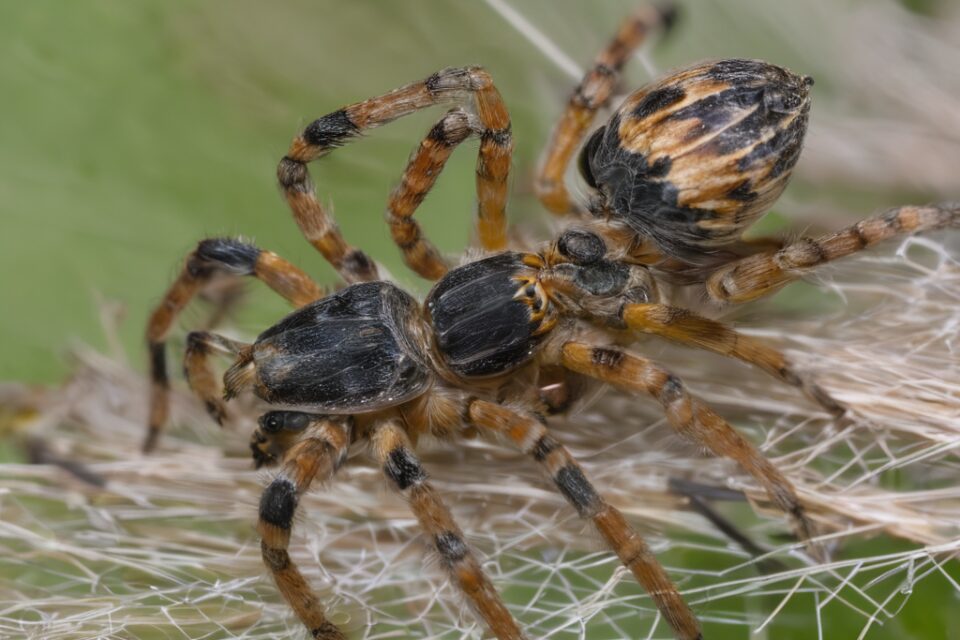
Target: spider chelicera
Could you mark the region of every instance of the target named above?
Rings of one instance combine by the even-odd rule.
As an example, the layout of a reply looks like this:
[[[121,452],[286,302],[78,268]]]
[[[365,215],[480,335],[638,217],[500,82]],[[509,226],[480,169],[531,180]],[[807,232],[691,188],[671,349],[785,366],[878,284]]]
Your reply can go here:
[[[276,408],[264,414],[250,444],[257,465],[280,464],[279,472],[261,496],[259,528],[264,560],[282,594],[315,639],[343,638],[287,553],[298,498],[316,480],[328,480],[343,463],[350,443],[365,440],[392,486],[405,497],[451,578],[493,635],[504,640],[524,637],[413,452],[419,435],[454,437],[465,429],[503,433],[541,467],[581,517],[588,520],[646,590],[679,639],[702,638],[699,623],[641,537],[592,485],[581,467],[549,431],[544,416],[567,410],[577,396],[577,379],[589,378],[653,396],[676,431],[717,455],[732,458],[763,487],[815,553],[814,527],[789,480],[720,416],[689,393],[680,379],[659,365],[622,347],[645,333],[743,360],[794,386],[839,419],[848,410],[790,364],[781,352],[724,324],[669,304],[664,291],[695,286],[715,304],[738,304],[766,296],[814,268],[902,233],[958,226],[960,211],[956,205],[901,207],[820,238],[785,243],[743,241],[741,233],[766,212],[785,187],[800,152],[808,118],[811,79],[759,60],[709,61],[676,71],[633,93],[584,144],[578,166],[593,195],[588,203],[575,203],[564,186],[564,173],[599,109],[607,106],[623,65],[649,32],[672,23],[671,8],[646,7],[628,18],[573,93],[549,143],[535,188],[544,207],[570,221],[556,239],[537,248],[509,247],[505,211],[512,144],[509,113],[489,74],[480,67],[444,69],[423,80],[335,111],[312,122],[293,142],[278,168],[279,184],[302,232],[348,284],[330,293],[282,257],[237,239],[202,240],[148,322],[153,384],[146,451],[153,449],[169,412],[164,340],[183,307],[219,274],[253,275],[298,308],[248,345],[206,331],[188,334],[185,368],[190,385],[219,423],[226,417],[225,402],[247,388]],[[408,267],[436,283],[423,304],[379,276],[375,262],[345,241],[312,187],[306,166],[367,130],[422,109],[453,103],[416,149],[388,204],[387,223]],[[477,234],[486,255],[453,268],[425,237],[413,216],[456,146],[473,137],[480,140],[477,168]],[[221,382],[211,369],[209,356],[217,351],[235,357]]]

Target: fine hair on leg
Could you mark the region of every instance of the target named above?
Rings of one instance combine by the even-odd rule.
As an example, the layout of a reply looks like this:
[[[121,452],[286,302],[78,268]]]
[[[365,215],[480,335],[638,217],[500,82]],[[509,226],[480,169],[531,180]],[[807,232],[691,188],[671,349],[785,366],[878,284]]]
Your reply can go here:
[[[798,536],[814,556],[823,557],[823,550],[812,541],[816,531],[790,481],[748,440],[710,408],[689,394],[679,378],[660,366],[644,358],[618,349],[577,342],[568,342],[562,346],[561,363],[567,368],[624,389],[647,393],[661,404],[670,425],[680,434],[716,455],[732,459],[759,482],[775,505],[791,517]]]
[[[428,476],[413,452],[410,440],[403,429],[393,422],[385,422],[377,426],[370,437],[374,455],[394,489],[405,498],[424,532],[428,537],[452,583],[456,585],[472,607],[498,640],[519,640],[525,637],[473,552],[466,543],[462,532],[436,490],[429,481]]]
[[[509,174],[513,145],[509,113],[488,72],[481,67],[444,68],[423,80],[339,109],[312,122],[292,142],[286,155],[279,163],[277,174],[281,189],[297,223],[306,239],[325,257],[347,282],[371,281],[378,278],[377,267],[366,254],[348,244],[339,230],[330,212],[320,204],[305,165],[354,139],[363,132],[420,110],[438,105],[472,105],[477,115],[480,143],[476,172],[476,183],[478,206],[476,225],[481,246],[487,250],[500,250],[506,247],[506,206]]]
[[[262,558],[283,597],[316,640],[345,640],[345,634],[327,619],[323,606],[289,555],[290,534],[299,499],[316,478],[322,482],[330,479],[344,461],[351,438],[350,423],[330,421],[322,417],[306,415],[311,425],[306,427],[302,438],[288,449],[279,472],[262,494],[259,509],[258,531],[261,537]]]
[[[702,640],[699,623],[644,540],[629,524],[619,510],[606,502],[593,486],[580,466],[565,447],[552,436],[544,425],[533,417],[516,412],[504,406],[481,400],[472,400],[466,411],[469,423],[480,428],[505,434],[519,448],[534,459],[554,483],[559,491],[575,509],[580,517],[593,523],[610,549],[614,551],[651,597],[661,614],[668,622],[680,640]]]

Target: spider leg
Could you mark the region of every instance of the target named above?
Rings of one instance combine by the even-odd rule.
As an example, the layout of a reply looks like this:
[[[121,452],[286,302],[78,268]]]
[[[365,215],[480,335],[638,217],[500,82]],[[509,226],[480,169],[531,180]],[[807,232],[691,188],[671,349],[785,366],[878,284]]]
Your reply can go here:
[[[777,251],[769,251],[750,256],[725,265],[713,272],[707,280],[707,291],[713,300],[720,303],[742,303],[772,294],[790,282],[810,272],[816,267],[857,252],[898,235],[960,226],[960,206],[956,203],[945,203],[940,205],[904,206],[870,217],[837,232],[816,239],[806,238],[790,244]]]
[[[501,405],[474,399],[466,411],[469,422],[479,427],[504,433],[525,453],[531,455],[541,466],[582,518],[591,520],[606,542],[649,594],[663,616],[682,640],[702,639],[699,623],[664,570],[640,535],[632,529],[622,514],[600,496],[585,475],[583,470],[566,449],[549,433],[544,425],[532,417],[523,415]]]
[[[421,527],[430,538],[451,581],[457,585],[494,636],[500,640],[521,639],[525,637],[465,540],[463,534],[436,490],[430,483],[426,473],[412,450],[412,445],[404,430],[394,423],[386,422],[376,428],[371,437],[373,450],[378,461],[392,485],[408,502]]]
[[[151,389],[148,431],[143,447],[144,452],[152,451],[169,415],[169,382],[166,363],[165,340],[176,319],[189,302],[219,273],[256,277],[294,305],[299,307],[323,296],[324,292],[308,275],[276,254],[262,250],[251,244],[232,239],[208,239],[200,242],[195,250],[188,255],[181,272],[150,316],[146,332],[151,364]]]
[[[677,432],[718,456],[727,457],[735,461],[764,487],[773,503],[792,518],[798,534],[814,555],[822,555],[822,551],[811,542],[815,529],[791,483],[757,448],[710,408],[690,395],[679,378],[647,359],[616,349],[569,341],[561,349],[561,363],[567,368],[625,389],[646,392],[662,405],[669,423]]]
[[[662,304],[627,304],[622,309],[622,321],[633,330],[656,335],[684,345],[697,347],[719,354],[735,358],[756,366],[778,379],[799,389],[835,417],[841,417],[847,409],[843,404],[833,398],[821,387],[794,369],[784,354],[762,340],[744,335],[726,324],[706,318],[686,309]]]
[[[476,171],[478,206],[477,230],[482,246],[488,250],[500,250],[506,247],[506,216],[507,184],[513,144],[508,111],[488,72],[481,67],[445,68],[425,79],[327,114],[311,123],[293,141],[277,172],[279,182],[297,223],[306,238],[338,271],[349,282],[377,279],[377,268],[366,255],[346,243],[331,216],[318,201],[309,177],[306,164],[329,153],[364,131],[390,122],[398,118],[435,105],[445,104],[464,105],[473,103],[481,129],[481,140]]]
[[[285,454],[283,464],[277,476],[263,492],[259,508],[258,532],[261,536],[261,550],[264,563],[270,571],[281,594],[316,640],[345,640],[343,633],[326,618],[323,607],[307,582],[288,554],[291,528],[299,499],[315,479],[327,481],[344,462],[351,439],[351,425],[330,421],[308,414],[304,414],[310,422],[301,440],[292,446]]]
[[[609,103],[611,95],[619,80],[621,70],[634,51],[641,45],[652,30],[661,26],[666,30],[671,26],[675,18],[676,9],[670,2],[657,6],[644,6],[626,19],[621,25],[615,36],[595,60],[593,65],[573,92],[563,114],[554,129],[548,143],[535,185],[536,194],[545,208],[556,214],[583,213],[576,208],[569,195],[564,182],[566,170],[574,153],[586,134],[598,111]]]
[[[475,130],[467,113],[459,108],[450,111],[430,130],[410,159],[399,184],[391,194],[387,209],[387,219],[393,239],[402,252],[404,261],[411,269],[426,279],[439,280],[450,267],[430,241],[423,237],[421,227],[412,216],[436,181],[456,146],[468,138]]]
[[[221,381],[210,366],[209,358],[215,352],[228,355],[237,356],[248,344],[234,341],[214,333],[195,331],[187,334],[184,362],[184,372],[189,386],[202,402],[213,420],[221,425],[228,415],[222,399],[223,394]]]

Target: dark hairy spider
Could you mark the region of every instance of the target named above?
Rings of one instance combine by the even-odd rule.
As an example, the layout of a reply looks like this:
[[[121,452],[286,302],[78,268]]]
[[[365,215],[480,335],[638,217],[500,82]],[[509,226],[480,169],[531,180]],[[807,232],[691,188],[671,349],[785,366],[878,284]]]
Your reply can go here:
[[[672,8],[647,6],[628,18],[573,93],[550,141],[535,188],[544,207],[570,221],[556,239],[535,248],[509,247],[505,206],[513,140],[508,112],[488,72],[479,67],[445,69],[416,82],[327,114],[311,123],[293,141],[277,172],[282,191],[305,238],[336,268],[347,285],[330,293],[282,257],[237,239],[202,240],[149,320],[147,333],[152,363],[152,397],[145,451],[153,449],[169,412],[164,340],[184,306],[220,274],[256,276],[298,309],[247,344],[207,332],[189,333],[184,367],[190,385],[218,423],[226,417],[225,403],[246,388],[275,408],[262,415],[250,445],[257,465],[280,464],[280,470],[261,496],[259,526],[263,558],[281,593],[315,639],[343,638],[286,551],[299,498],[315,480],[327,480],[340,468],[352,443],[365,440],[392,487],[405,497],[451,578],[493,635],[504,640],[524,637],[413,451],[420,435],[451,437],[467,432],[500,432],[538,463],[579,515],[590,522],[643,587],[680,639],[702,638],[700,624],[642,538],[598,492],[566,448],[550,433],[545,416],[570,409],[583,379],[595,380],[653,397],[677,432],[715,454],[733,459],[765,489],[771,502],[788,514],[798,535],[816,555],[815,528],[789,480],[725,420],[689,392],[679,377],[625,347],[645,333],[742,360],[793,386],[840,420],[848,410],[802,373],[772,346],[665,300],[668,289],[696,288],[713,304],[738,304],[766,296],[816,267],[900,234],[960,225],[958,205],[900,207],[818,239],[742,241],[742,232],[766,212],[783,190],[798,158],[807,124],[812,80],[766,62],[734,59],[704,62],[672,73],[632,94],[583,145],[578,166],[592,194],[589,203],[575,203],[564,186],[565,171],[599,110],[608,105],[622,67],[649,32],[672,23]],[[434,125],[414,153],[386,209],[389,227],[408,267],[436,283],[423,303],[379,277],[376,262],[347,243],[313,191],[306,165],[370,129],[440,103],[456,105]],[[413,216],[456,146],[472,137],[480,139],[476,173],[477,231],[484,256],[453,268],[425,237]],[[214,352],[235,358],[220,382],[210,364]]]

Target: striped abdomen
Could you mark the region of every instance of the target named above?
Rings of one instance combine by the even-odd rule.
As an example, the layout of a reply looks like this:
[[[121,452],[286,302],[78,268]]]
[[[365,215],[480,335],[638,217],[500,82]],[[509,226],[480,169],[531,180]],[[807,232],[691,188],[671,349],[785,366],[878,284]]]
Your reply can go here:
[[[580,166],[588,182],[599,190],[611,215],[620,218],[641,235],[649,236],[668,254],[689,257],[734,242],[748,226],[764,214],[784,189],[800,153],[808,119],[810,78],[798,76],[783,68],[760,61],[733,59],[703,63],[677,72],[630,95],[607,125],[596,132],[584,149]]]

